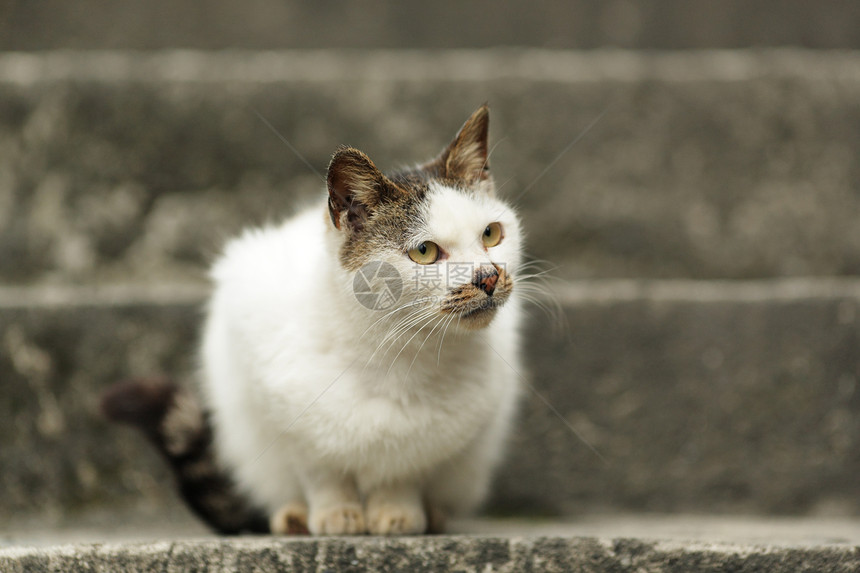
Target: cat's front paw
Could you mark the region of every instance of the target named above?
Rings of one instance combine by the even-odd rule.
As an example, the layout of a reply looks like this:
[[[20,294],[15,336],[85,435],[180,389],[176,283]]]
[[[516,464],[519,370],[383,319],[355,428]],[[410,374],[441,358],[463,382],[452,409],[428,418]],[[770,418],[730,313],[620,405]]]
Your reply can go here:
[[[310,532],[315,535],[339,535],[362,534],[366,532],[364,515],[361,505],[357,503],[344,504],[312,511],[309,523]]]
[[[427,518],[424,511],[420,506],[404,505],[389,503],[382,503],[368,508],[367,514],[368,528],[369,533],[376,535],[399,535],[422,534],[427,530]]]
[[[289,503],[280,508],[277,512],[272,515],[270,519],[270,529],[273,534],[288,535],[306,535],[309,533],[308,524],[308,514],[306,505],[299,503]]]

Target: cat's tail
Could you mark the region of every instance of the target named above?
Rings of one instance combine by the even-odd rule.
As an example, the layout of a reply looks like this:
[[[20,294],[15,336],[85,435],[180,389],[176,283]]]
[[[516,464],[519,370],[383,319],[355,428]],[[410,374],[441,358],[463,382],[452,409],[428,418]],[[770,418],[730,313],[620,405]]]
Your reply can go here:
[[[270,530],[269,522],[263,512],[253,507],[236,489],[231,479],[218,464],[215,458],[212,429],[207,416],[194,396],[167,379],[136,379],[118,383],[103,393],[101,404],[102,413],[110,420],[135,426],[145,434],[169,463],[174,473],[180,493],[192,510],[215,530],[223,534],[236,534],[245,531],[267,534]]]

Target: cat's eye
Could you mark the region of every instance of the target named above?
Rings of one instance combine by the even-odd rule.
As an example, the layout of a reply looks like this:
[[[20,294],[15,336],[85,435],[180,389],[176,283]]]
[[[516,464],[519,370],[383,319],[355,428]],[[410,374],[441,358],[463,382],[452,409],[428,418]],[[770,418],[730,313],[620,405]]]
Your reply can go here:
[[[408,256],[415,262],[423,265],[432,264],[438,260],[440,251],[439,247],[434,243],[430,241],[423,242],[417,247],[408,251]]]
[[[503,236],[501,224],[497,222],[495,222],[488,225],[483,232],[482,239],[483,245],[488,248],[493,247],[499,244]]]

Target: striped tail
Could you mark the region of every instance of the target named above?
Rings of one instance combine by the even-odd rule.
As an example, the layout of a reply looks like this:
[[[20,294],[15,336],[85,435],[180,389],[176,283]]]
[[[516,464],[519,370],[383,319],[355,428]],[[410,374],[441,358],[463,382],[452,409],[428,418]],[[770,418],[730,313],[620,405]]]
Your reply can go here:
[[[139,427],[169,463],[174,473],[180,493],[192,510],[204,521],[220,534],[237,534],[242,532],[269,533],[270,526],[266,515],[238,493],[231,479],[218,464],[215,458],[212,429],[207,417],[194,396],[167,379],[135,379],[119,383],[106,390],[102,397],[101,406],[103,414],[112,421]]]

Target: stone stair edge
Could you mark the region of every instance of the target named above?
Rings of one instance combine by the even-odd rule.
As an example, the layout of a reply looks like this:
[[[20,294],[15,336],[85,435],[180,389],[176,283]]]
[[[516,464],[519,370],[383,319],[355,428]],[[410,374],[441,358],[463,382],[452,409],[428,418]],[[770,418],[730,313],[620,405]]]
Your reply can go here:
[[[106,553],[134,548],[153,553],[162,551],[166,546],[193,546],[216,549],[228,544],[237,548],[254,549],[275,546],[325,545],[335,543],[383,547],[397,544],[416,545],[429,541],[432,545],[472,541],[477,543],[489,541],[516,544],[555,539],[576,543],[593,543],[609,547],[624,542],[635,542],[651,546],[655,549],[709,551],[720,553],[767,552],[801,548],[805,549],[826,548],[860,551],[860,545],[848,542],[837,542],[799,543],[727,540],[681,539],[662,539],[658,536],[639,536],[569,535],[562,533],[521,533],[447,533],[439,535],[399,536],[288,536],[260,535],[220,536],[213,534],[172,539],[168,535],[162,538],[120,541],[101,541],[67,542],[45,545],[25,544],[0,547],[0,557],[55,551],[61,554],[72,554],[86,549]]]
[[[185,282],[146,284],[137,282],[133,283],[94,284],[88,285],[46,285],[8,286],[0,285],[0,309],[47,308],[102,306],[124,306],[193,304],[203,302],[209,291],[209,287],[204,283],[189,281]]]
[[[190,82],[239,82],[272,83],[288,81],[409,80],[479,82],[503,79],[571,83],[605,81],[634,82],[648,79],[674,82],[707,81],[733,82],[776,77],[860,82],[860,50],[811,50],[799,48],[758,48],[674,51],[607,49],[587,50],[560,50],[504,47],[500,48],[429,50],[349,50],[327,49],[299,50],[196,50],[180,49],[146,51],[124,50],[54,50],[42,52],[0,52],[0,83],[27,86],[35,83],[82,80],[108,83],[138,81],[175,83]]]
[[[860,299],[860,278],[846,277],[779,277],[773,278],[746,280],[704,279],[591,279],[552,284],[546,299],[556,299],[560,304],[573,306],[597,302],[666,301],[691,302],[741,302],[796,301],[827,298],[849,298]],[[88,306],[118,306],[193,304],[204,302],[211,288],[203,282],[186,281],[167,283],[116,283],[81,285],[0,285],[0,310],[34,307],[42,308]]]
[[[12,571],[41,566],[72,571],[88,571],[116,567],[160,567],[165,568],[212,567],[218,569],[287,565],[298,570],[318,570],[330,567],[348,567],[355,570],[401,570],[406,566],[415,571],[430,571],[442,566],[466,571],[509,570],[536,566],[545,571],[562,571],[574,568],[591,571],[618,570],[641,571],[760,571],[832,570],[837,566],[843,568],[860,565],[860,547],[847,545],[777,546],[700,542],[659,541],[630,538],[567,537],[563,536],[529,537],[461,536],[403,538],[310,538],[296,539],[246,538],[65,545],[44,548],[26,547],[0,548],[0,564]]]
[[[452,519],[444,537],[498,539],[574,538],[607,540],[636,539],[665,546],[772,547],[777,548],[835,546],[860,547],[860,520],[844,516],[774,516],[740,513],[712,513],[620,512],[611,510],[553,517],[506,517],[482,515]],[[106,506],[95,510],[91,508],[60,516],[30,515],[4,525],[0,525],[0,549],[32,547],[145,545],[168,541],[207,543],[216,540],[309,541],[308,537],[274,538],[266,535],[218,536],[183,508],[171,508],[159,513],[134,511],[122,506]],[[354,540],[373,539],[362,536]]]

